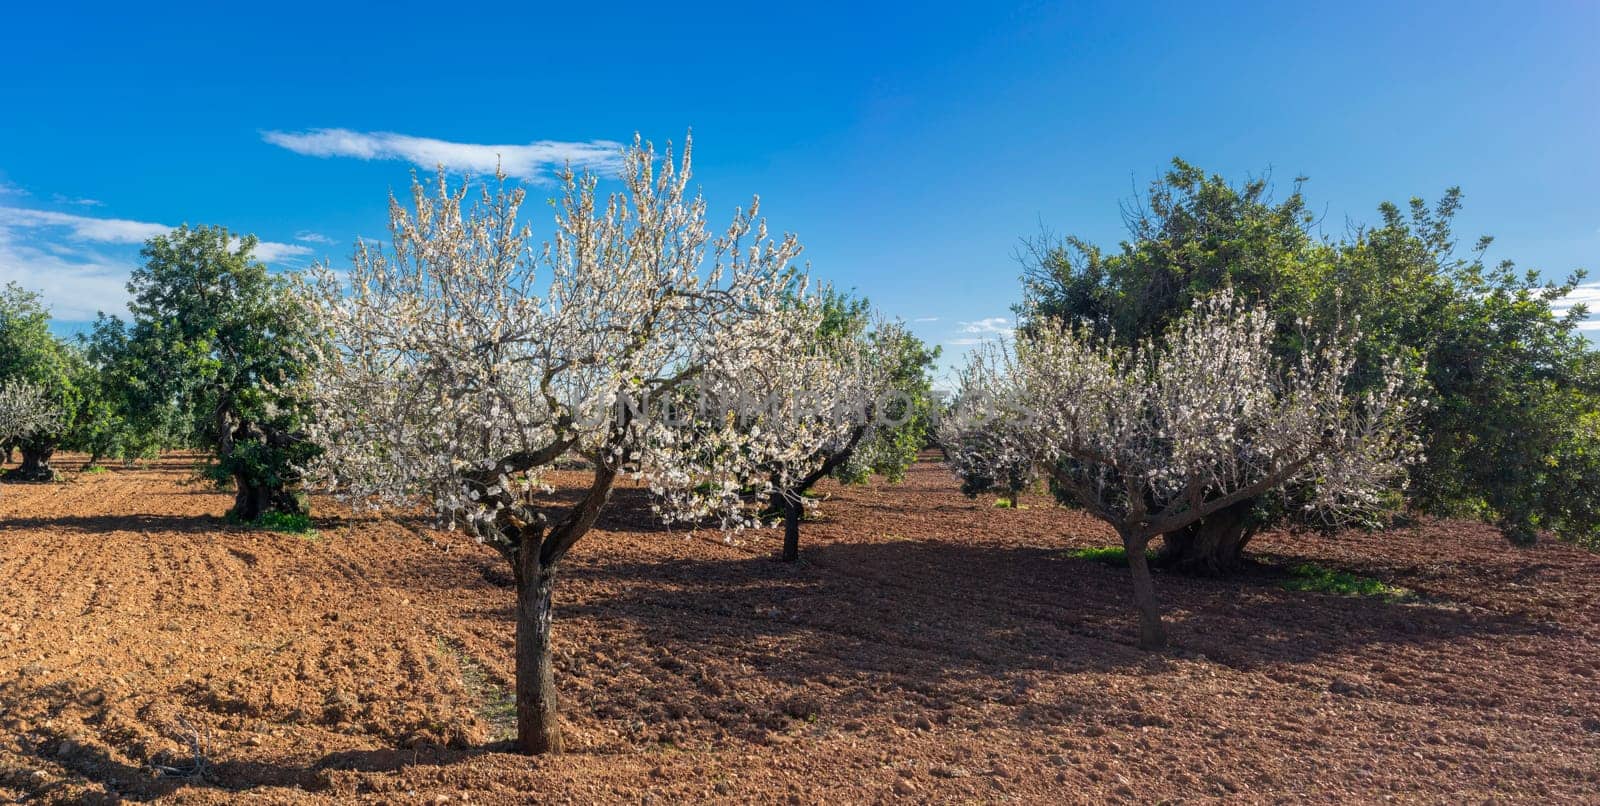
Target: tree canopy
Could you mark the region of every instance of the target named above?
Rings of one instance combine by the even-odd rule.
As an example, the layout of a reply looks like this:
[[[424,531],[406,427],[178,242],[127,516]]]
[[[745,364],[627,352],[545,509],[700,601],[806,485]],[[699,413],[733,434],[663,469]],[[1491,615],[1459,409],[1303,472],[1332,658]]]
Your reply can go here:
[[[1349,381],[1354,390],[1376,388],[1391,357],[1404,361],[1417,394],[1427,402],[1417,426],[1426,454],[1413,473],[1410,504],[1426,512],[1473,515],[1498,523],[1511,539],[1526,543],[1541,529],[1577,540],[1593,540],[1600,525],[1592,516],[1600,490],[1577,486],[1596,450],[1586,414],[1597,409],[1597,355],[1575,327],[1585,314],[1580,306],[1558,315],[1550,305],[1572,291],[1584,276],[1580,270],[1562,283],[1549,283],[1509,262],[1487,264],[1488,237],[1460,256],[1452,226],[1463,197],[1452,187],[1435,206],[1413,198],[1406,209],[1385,202],[1377,226],[1352,226],[1338,240],[1321,236],[1297,178],[1286,198],[1276,200],[1268,177],[1235,185],[1180,160],[1141,199],[1124,207],[1130,237],[1111,251],[1077,238],[1039,238],[1026,251],[1024,328],[1080,326],[1127,345],[1164,332],[1195,298],[1222,288],[1269,307],[1277,321],[1274,349],[1290,358],[1306,349],[1301,323],[1359,319],[1361,335]],[[1235,524],[1240,535],[1290,514],[1257,501]],[[1213,566],[1227,562],[1214,555],[1178,558]]]
[[[214,450],[215,462],[208,473],[220,483],[233,485],[237,496],[229,516],[250,523],[269,511],[304,514],[305,502],[294,492],[302,468],[319,450],[299,432],[305,406],[302,383],[307,376],[307,341],[313,333],[309,313],[286,279],[273,275],[253,256],[254,236],[237,237],[222,227],[183,227],[149,240],[141,252],[144,263],[133,272],[129,285],[131,322],[102,316],[90,341],[90,353],[117,382],[146,434],[171,430],[191,443]]]

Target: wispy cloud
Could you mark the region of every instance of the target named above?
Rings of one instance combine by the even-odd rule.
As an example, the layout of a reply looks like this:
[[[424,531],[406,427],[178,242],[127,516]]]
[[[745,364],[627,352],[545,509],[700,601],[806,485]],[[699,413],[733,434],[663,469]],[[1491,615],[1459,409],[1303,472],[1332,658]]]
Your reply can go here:
[[[313,251],[311,248],[299,245],[267,241],[259,241],[253,252],[254,256],[259,260],[265,263],[279,262],[289,258],[311,255]]]
[[[940,318],[936,316],[927,316],[923,317],[916,317],[913,321],[917,323],[926,323],[937,322]]]
[[[320,233],[302,230],[295,234],[294,239],[301,242],[321,244],[336,244],[336,240]]]
[[[98,312],[119,313],[124,312],[127,298],[126,288],[131,263],[93,251],[52,244],[38,245],[25,242],[16,231],[0,225],[0,286],[10,281],[42,294],[56,318],[68,321],[86,321],[94,319]]]
[[[1579,330],[1587,332],[1600,332],[1600,282],[1592,282],[1577,286],[1571,294],[1552,303],[1552,308],[1557,315],[1564,315],[1575,306],[1581,304],[1585,306],[1588,317],[1577,326]]]
[[[8,196],[18,197],[31,195],[26,189],[12,183],[0,179],[0,196]]]
[[[104,202],[91,198],[75,198],[57,193],[52,195],[52,199],[59,204],[75,205],[85,207],[99,207],[104,206]]]
[[[67,321],[92,320],[97,312],[120,313],[126,308],[126,282],[134,263],[133,246],[174,229],[166,224],[115,218],[104,218],[11,206],[0,206],[0,283],[13,282],[42,293],[56,318]],[[277,263],[313,253],[308,246],[270,241],[259,241],[254,255],[265,263]]]
[[[971,322],[960,322],[961,332],[968,333],[1001,335],[1008,334],[1012,331],[1009,320],[1004,317],[991,317]]]
[[[451,171],[492,174],[498,166],[507,176],[534,181],[551,179],[552,171],[569,162],[576,168],[612,171],[620,165],[621,143],[604,140],[582,142],[536,141],[521,145],[464,143],[386,132],[361,132],[337,128],[324,128],[298,132],[266,131],[261,134],[265,141],[297,153],[317,157],[347,157],[368,160],[403,160],[425,169],[442,166]]]
[[[957,332],[964,335],[945,340],[944,344],[955,347],[971,347],[1008,337],[1013,333],[1014,329],[1010,320],[1004,317],[989,317],[973,321],[957,321]]]
[[[75,240],[104,243],[139,244],[152,237],[170,232],[172,228],[161,224],[113,218],[99,218],[59,212],[13,207],[0,207],[0,212],[6,215],[6,226],[31,229],[52,227],[65,229]]]

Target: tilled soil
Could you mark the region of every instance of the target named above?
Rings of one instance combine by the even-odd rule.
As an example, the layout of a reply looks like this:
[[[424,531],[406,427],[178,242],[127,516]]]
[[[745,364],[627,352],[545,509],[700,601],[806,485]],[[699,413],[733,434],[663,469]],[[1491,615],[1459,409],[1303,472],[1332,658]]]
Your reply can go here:
[[[818,520],[804,524],[801,564],[777,563],[771,534],[689,535],[650,527],[639,490],[619,490],[607,519],[572,552],[558,585],[556,642],[569,754],[535,760],[504,752],[511,725],[512,590],[506,565],[492,550],[429,528],[423,518],[321,517],[315,538],[248,530],[221,522],[229,498],[192,479],[193,456],[77,478],[57,485],[0,485],[0,799],[65,802],[161,799],[184,803],[346,801],[376,802],[1080,802],[1600,800],[1600,558],[1562,544],[1515,550],[1483,525],[1442,521],[1380,534],[1264,535],[1251,548],[1264,565],[1231,581],[1157,577],[1177,648],[1155,655],[1134,648],[1126,570],[1068,556],[1067,549],[1111,543],[1107,530],[1036,495],[1019,510],[961,497],[942,465],[919,462],[904,484],[829,489]],[[1414,591],[1406,602],[1284,590],[1280,568],[1304,562],[1360,573]]]

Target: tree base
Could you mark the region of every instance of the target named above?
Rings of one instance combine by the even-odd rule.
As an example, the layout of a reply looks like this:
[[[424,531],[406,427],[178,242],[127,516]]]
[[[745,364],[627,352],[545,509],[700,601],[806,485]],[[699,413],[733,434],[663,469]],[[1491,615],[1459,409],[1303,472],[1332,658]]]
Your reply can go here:
[[[1154,565],[1164,570],[1194,576],[1225,576],[1240,570],[1244,564],[1244,550],[1254,533],[1251,516],[1252,502],[1246,501],[1215,513],[1188,527],[1162,536],[1162,547],[1153,561]]]
[[[55,470],[48,466],[29,467],[25,465],[5,472],[0,479],[6,482],[37,483],[49,483],[57,480],[58,476]]]
[[[310,514],[307,498],[302,494],[280,488],[261,486],[237,486],[234,506],[225,515],[231,521],[242,523],[253,523],[269,512],[276,512],[286,515],[296,515],[305,516]]]

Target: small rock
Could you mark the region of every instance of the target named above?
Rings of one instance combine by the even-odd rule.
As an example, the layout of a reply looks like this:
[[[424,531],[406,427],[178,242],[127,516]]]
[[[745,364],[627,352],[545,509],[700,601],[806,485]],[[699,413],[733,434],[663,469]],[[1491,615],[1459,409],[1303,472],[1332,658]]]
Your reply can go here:
[[[900,778],[894,783],[893,790],[897,795],[908,796],[916,794],[917,788],[913,782],[904,778]]]
[[[732,794],[733,788],[727,781],[717,781],[713,788],[717,793],[725,796]]]

